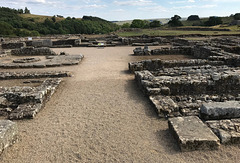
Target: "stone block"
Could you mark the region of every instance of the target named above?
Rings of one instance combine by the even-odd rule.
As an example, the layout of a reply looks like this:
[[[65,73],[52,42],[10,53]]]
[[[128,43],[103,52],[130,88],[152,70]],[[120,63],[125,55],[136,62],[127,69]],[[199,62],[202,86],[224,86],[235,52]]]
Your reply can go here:
[[[226,119],[239,118],[240,116],[240,102],[238,101],[227,101],[225,102],[215,102],[205,103],[201,106],[200,110],[200,114],[203,119],[208,120]]]
[[[16,123],[9,120],[0,120],[0,153],[2,153],[4,149],[14,144],[17,140],[18,133],[18,129]]]
[[[220,144],[220,142],[217,136],[212,132],[210,128],[208,128],[206,124],[205,124],[196,116],[190,116],[186,117],[180,117],[170,118],[168,122],[170,132],[171,132],[177,141],[180,148],[183,152],[187,151],[200,150],[215,150],[219,148]]]
[[[149,97],[151,102],[152,102],[156,109],[158,114],[158,116],[164,118],[162,117],[176,116],[180,116],[178,105],[168,96],[151,96]]]

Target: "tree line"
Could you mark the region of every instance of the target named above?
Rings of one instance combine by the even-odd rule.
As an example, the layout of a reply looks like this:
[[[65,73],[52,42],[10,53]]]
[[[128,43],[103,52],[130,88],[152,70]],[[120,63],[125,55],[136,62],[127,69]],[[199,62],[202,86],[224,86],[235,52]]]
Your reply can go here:
[[[22,14],[28,14],[31,12],[26,7],[24,11],[21,9],[12,9],[5,7],[0,7],[0,35],[25,36],[35,36],[53,34],[92,34],[107,33],[118,30],[119,26],[113,23],[97,17],[85,16],[81,19],[77,19],[73,17],[68,17],[59,21],[56,21],[56,16],[51,17],[47,18],[42,22],[38,22],[33,18],[24,18],[19,15]],[[57,15],[58,18],[63,16]]]
[[[122,28],[154,28],[162,26],[161,22],[157,20],[151,21],[136,19],[134,19],[131,24],[129,23],[124,23],[122,26]],[[218,25],[223,23],[222,18],[220,17],[213,16],[209,17],[207,21],[203,22],[201,20],[198,15],[190,15],[187,19],[187,21],[195,21],[195,23],[193,23],[193,26],[213,26]],[[167,23],[169,27],[176,27],[183,26],[183,24],[179,15],[174,15],[169,21],[168,23]],[[235,15],[231,15],[230,17],[233,17],[235,21],[236,20],[240,20],[240,13],[236,13]]]

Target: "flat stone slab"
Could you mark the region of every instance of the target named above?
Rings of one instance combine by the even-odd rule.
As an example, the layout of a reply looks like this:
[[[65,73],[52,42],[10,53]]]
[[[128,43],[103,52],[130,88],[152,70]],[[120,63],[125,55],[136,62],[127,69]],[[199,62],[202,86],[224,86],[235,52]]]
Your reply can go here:
[[[2,153],[4,149],[12,145],[17,141],[18,129],[16,123],[9,120],[0,120],[0,154]]]
[[[240,102],[238,101],[227,101],[225,102],[215,102],[205,103],[201,106],[200,111],[201,118],[205,119],[206,120],[212,120],[225,119],[240,118]]]
[[[170,118],[168,122],[169,129],[177,141],[180,148],[183,152],[187,151],[200,150],[213,150],[218,149],[220,145],[220,141],[218,138],[207,125],[202,122],[197,116],[191,116],[187,117],[180,117]]]
[[[214,120],[206,121],[206,123],[219,138],[220,139],[222,144],[239,144],[240,142],[240,120],[238,117],[238,119],[220,120]]]

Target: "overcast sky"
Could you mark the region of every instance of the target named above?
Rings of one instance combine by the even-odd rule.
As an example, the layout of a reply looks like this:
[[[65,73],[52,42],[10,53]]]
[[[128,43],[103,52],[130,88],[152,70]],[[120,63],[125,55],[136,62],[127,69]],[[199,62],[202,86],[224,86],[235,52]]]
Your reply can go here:
[[[0,6],[13,8],[17,9],[22,8],[23,10],[26,6],[30,10],[32,14],[53,16],[54,15],[61,15],[65,17],[69,16],[72,17],[80,18],[84,15],[93,16],[97,16],[103,18],[107,20],[130,20],[138,18],[140,19],[163,18],[169,18],[176,14],[182,17],[187,17],[194,14],[201,16],[199,17],[218,16],[227,16],[240,12],[240,0],[0,0]]]

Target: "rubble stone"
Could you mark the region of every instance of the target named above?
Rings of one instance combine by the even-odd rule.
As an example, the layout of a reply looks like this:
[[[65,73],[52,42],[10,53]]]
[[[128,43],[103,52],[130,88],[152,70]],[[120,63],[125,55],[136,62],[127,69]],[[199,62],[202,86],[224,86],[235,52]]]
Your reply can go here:
[[[206,123],[219,138],[220,139],[222,144],[239,144],[240,142],[240,119],[238,119],[240,118],[236,119],[218,120],[214,120],[206,121]]]
[[[18,136],[18,129],[16,123],[9,120],[0,120],[0,152],[1,154],[4,150],[6,148],[12,145],[17,142]]]

